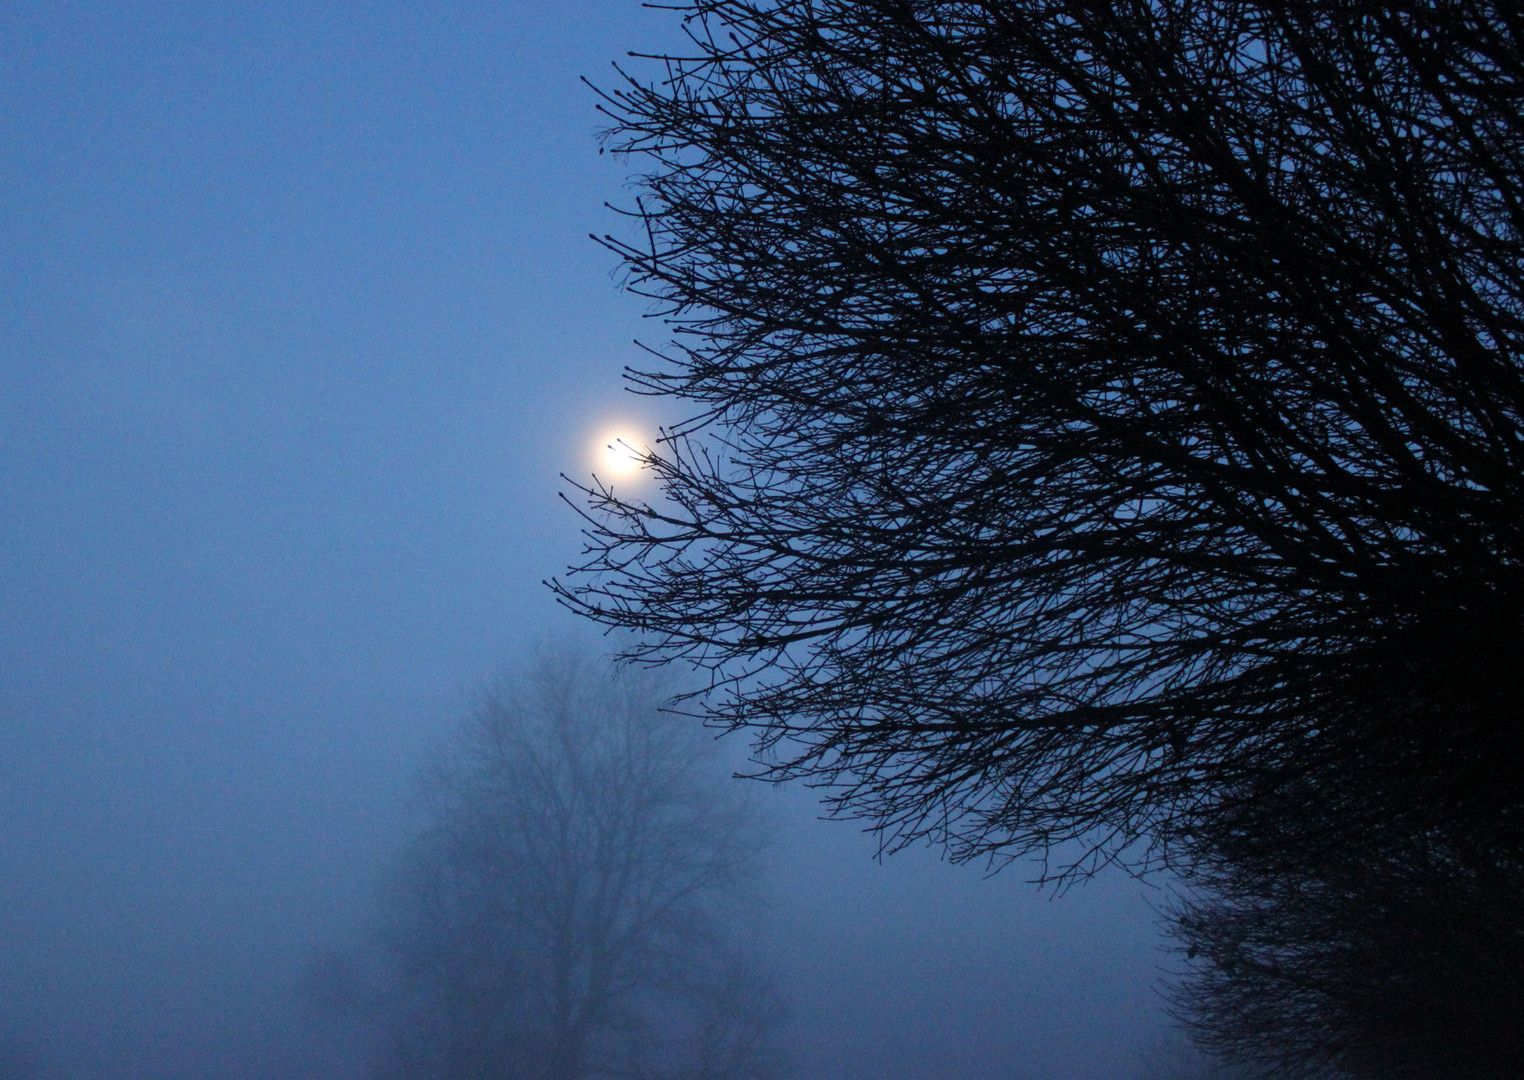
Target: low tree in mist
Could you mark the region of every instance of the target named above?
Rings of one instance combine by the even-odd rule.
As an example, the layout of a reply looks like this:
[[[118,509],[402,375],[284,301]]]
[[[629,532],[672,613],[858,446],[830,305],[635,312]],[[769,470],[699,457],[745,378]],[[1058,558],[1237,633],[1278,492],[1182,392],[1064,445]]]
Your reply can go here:
[[[758,1080],[780,1073],[770,1038],[780,1005],[750,943],[763,838],[758,819],[716,755],[712,736],[658,712],[664,688],[639,672],[614,678],[588,657],[565,652],[543,656],[487,694],[427,771],[422,798],[428,826],[405,850],[391,884],[383,944],[389,982],[365,1007],[386,1034],[375,1075],[398,1080],[587,1080],[618,1077],[683,1080]],[[356,981],[330,972],[329,987]]]

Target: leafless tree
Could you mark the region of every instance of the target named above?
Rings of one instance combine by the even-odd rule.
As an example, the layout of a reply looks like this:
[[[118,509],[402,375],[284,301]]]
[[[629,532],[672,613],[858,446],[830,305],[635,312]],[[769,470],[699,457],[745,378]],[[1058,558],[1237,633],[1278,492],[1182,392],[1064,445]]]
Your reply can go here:
[[[1048,852],[1078,837],[1088,854],[1051,872],[1082,873],[1119,856],[1142,866],[1261,778],[1360,757],[1372,743],[1412,742],[1419,781],[1487,806],[1517,805],[1524,755],[1524,97],[1524,19],[1513,5],[1479,0],[1254,3],[1235,0],[692,0],[674,5],[691,38],[684,55],[638,59],[603,94],[611,149],[640,170],[632,239],[605,238],[673,336],[633,384],[683,410],[645,462],[660,492],[644,500],[587,484],[588,556],[556,589],[574,610],[642,633],[631,657],[708,667],[713,686],[694,706],[718,724],[753,728],[774,774],[828,784],[838,810],[874,820],[890,845],[929,837],[958,857]]]
[[[754,919],[761,835],[753,806],[739,798],[707,734],[658,713],[662,684],[636,672],[611,681],[596,664],[569,652],[549,655],[488,694],[433,767],[425,784],[428,827],[408,850],[392,892],[386,944],[394,975],[369,1010],[388,1032],[379,1074],[411,1080],[606,1080],[757,1080],[778,1075],[780,1066],[769,1040],[778,1014],[778,998],[748,941],[748,911]]]

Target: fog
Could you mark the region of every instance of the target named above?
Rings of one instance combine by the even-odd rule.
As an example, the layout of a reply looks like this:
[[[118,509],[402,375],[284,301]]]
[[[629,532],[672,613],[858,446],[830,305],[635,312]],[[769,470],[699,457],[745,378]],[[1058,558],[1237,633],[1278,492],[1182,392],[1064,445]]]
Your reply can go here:
[[[23,3],[0,9],[0,750],[0,1074],[77,1078],[330,1077],[358,1070],[302,995],[303,973],[314,951],[363,939],[386,861],[418,826],[409,808],[418,769],[497,671],[543,640],[592,639],[540,584],[577,558],[579,522],[556,493],[588,470],[601,432],[662,420],[621,391],[620,372],[660,330],[610,276],[614,260],[586,235],[616,229],[625,176],[597,147],[595,97],[578,78],[609,79],[611,60],[674,40],[671,16],[627,0],[558,0],[541,4]],[[1115,874],[1055,897],[1025,883],[1033,869],[950,866],[924,848],[875,859],[875,839],[850,823],[823,823],[811,791],[762,791],[778,833],[768,874],[770,955],[789,1014],[784,1039],[799,1078],[1079,1078],[1128,1075],[1168,1031],[1155,988],[1163,965],[1153,889]]]

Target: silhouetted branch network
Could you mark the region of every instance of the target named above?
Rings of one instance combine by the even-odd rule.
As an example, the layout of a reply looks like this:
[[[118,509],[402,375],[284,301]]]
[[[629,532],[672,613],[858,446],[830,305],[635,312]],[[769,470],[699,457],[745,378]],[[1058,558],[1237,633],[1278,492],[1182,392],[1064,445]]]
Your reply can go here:
[[[692,45],[685,56],[644,57],[603,95],[611,149],[640,168],[636,239],[604,238],[673,336],[633,385],[686,411],[645,462],[661,493],[647,500],[581,486],[590,548],[557,593],[575,611],[643,634],[630,659],[706,666],[714,685],[694,706],[716,723],[753,729],[774,776],[826,784],[838,811],[871,819],[891,846],[926,837],[960,858],[1042,852],[1079,838],[1088,853],[1068,874],[1121,857],[1143,865],[1260,777],[1357,754],[1369,739],[1418,739],[1440,768],[1451,745],[1468,761],[1519,762],[1524,595],[1524,16],[1502,3],[1046,3],[1035,0],[699,0],[679,5]]]

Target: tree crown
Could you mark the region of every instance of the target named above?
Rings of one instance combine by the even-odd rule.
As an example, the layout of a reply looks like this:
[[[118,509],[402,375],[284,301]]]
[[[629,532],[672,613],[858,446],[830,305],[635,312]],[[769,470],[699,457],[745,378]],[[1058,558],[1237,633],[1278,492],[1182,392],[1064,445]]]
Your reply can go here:
[[[697,0],[680,5],[692,50],[633,69],[602,94],[612,149],[639,166],[638,239],[603,238],[674,335],[633,385],[688,410],[646,461],[662,494],[645,502],[586,485],[589,557],[557,591],[573,609],[644,634],[631,659],[690,661],[714,672],[700,710],[719,724],[753,728],[775,776],[825,783],[839,811],[869,817],[893,844],[930,837],[961,857],[1039,852],[1081,837],[1093,866],[1188,831],[1223,800],[1285,770],[1415,738],[1463,772],[1519,760],[1524,597],[1524,46],[1519,16],[1498,3],[1050,3],[1039,0]]]

